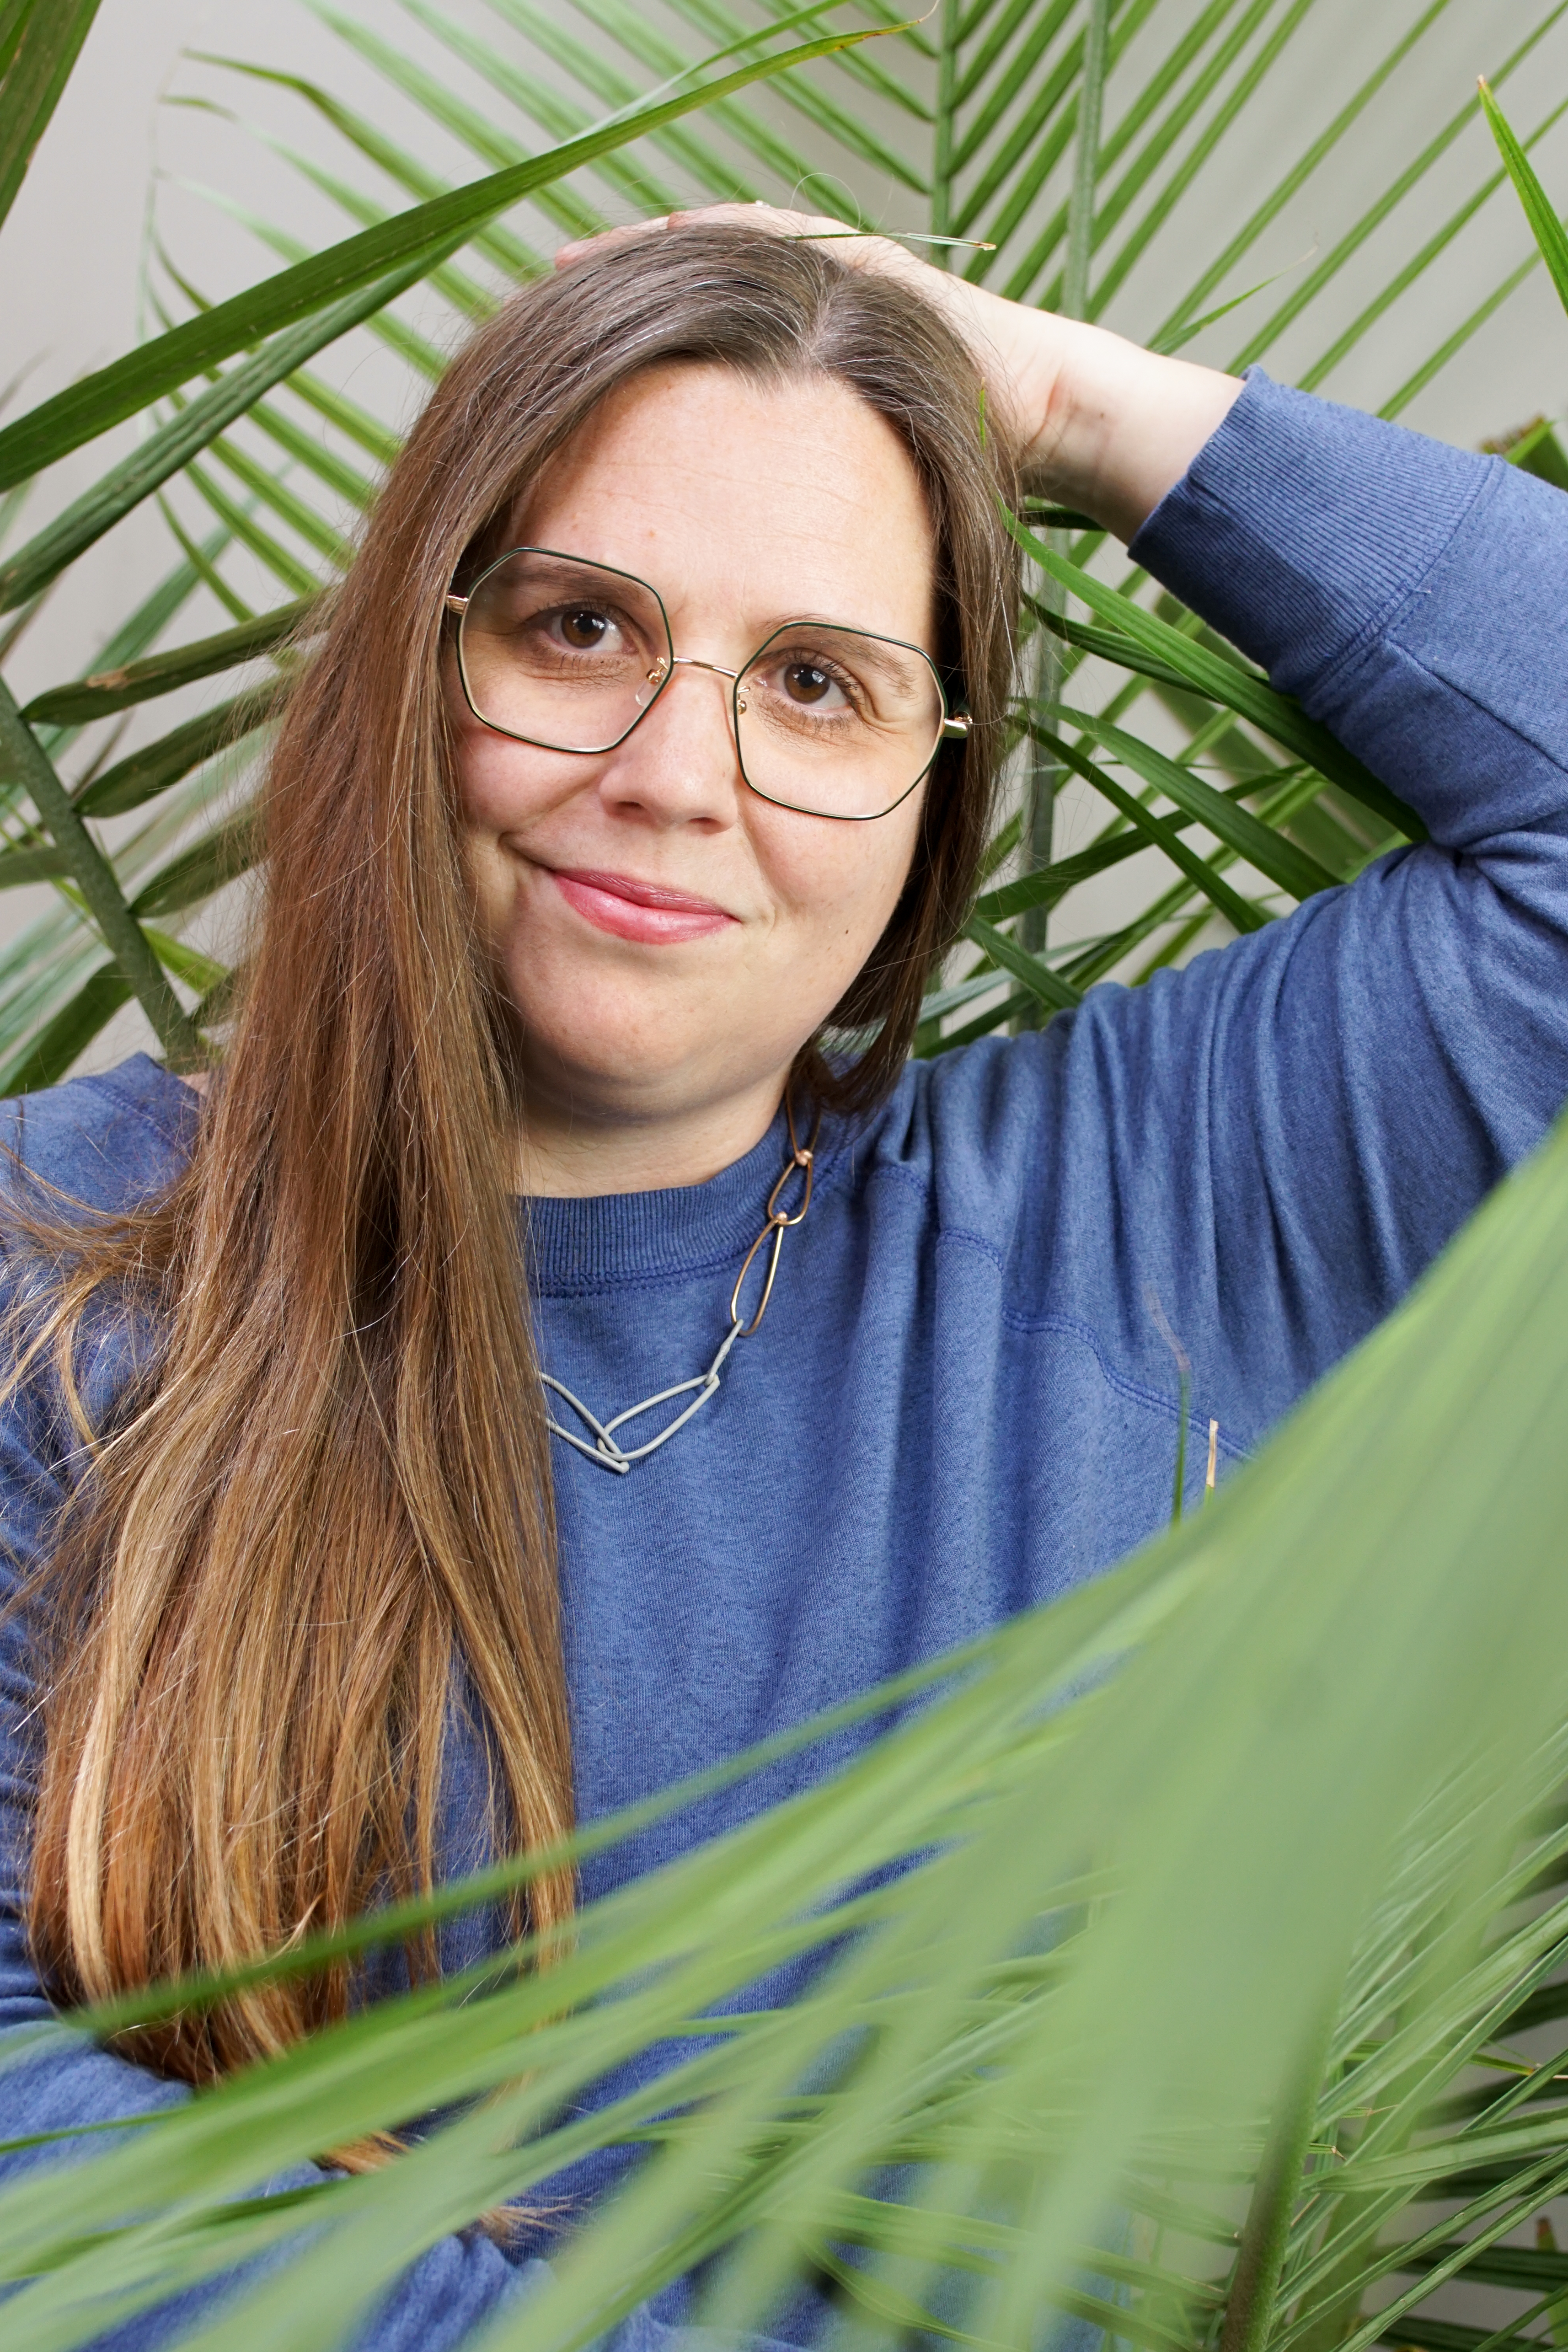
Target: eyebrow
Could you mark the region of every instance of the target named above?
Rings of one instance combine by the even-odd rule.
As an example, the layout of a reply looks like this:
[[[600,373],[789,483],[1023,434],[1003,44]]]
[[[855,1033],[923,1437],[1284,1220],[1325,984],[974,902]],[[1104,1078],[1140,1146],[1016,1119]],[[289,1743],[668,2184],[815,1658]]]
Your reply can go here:
[[[821,612],[784,609],[768,621],[754,624],[749,658],[775,638],[794,628],[819,629],[860,638],[867,646],[871,665],[883,677],[894,680],[901,675],[900,656],[936,660],[915,643],[895,637],[890,630],[873,630],[868,623],[852,621]],[[531,555],[537,563],[536,583],[547,590],[568,587],[580,582],[585,574],[608,574],[604,590],[608,595],[617,584],[636,585],[653,595],[664,611],[669,626],[677,638],[683,634],[659,586],[641,573],[625,566],[561,550],[542,549],[524,541],[491,561],[498,562],[511,553]],[[878,649],[885,642],[886,653]]]

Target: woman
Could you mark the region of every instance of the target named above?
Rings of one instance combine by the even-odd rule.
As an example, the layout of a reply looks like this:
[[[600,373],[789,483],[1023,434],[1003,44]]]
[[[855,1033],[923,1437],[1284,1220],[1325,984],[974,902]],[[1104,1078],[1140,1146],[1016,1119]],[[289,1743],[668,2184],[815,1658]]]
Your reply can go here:
[[[142,1058],[13,1107],[12,1255],[26,1364],[5,1422],[7,1857],[0,2023],[246,1952],[621,1806],[1097,1572],[1161,1525],[1178,1425],[1167,1328],[1192,1360],[1192,1416],[1234,1458],[1389,1307],[1568,1096],[1568,709],[1555,636],[1568,583],[1568,529],[1557,494],[1513,471],[1252,379],[1242,383],[982,294],[879,243],[811,241],[828,225],[746,211],[599,239],[486,326],[447,373],[387,485],[274,754],[267,887],[234,1045],[204,1095]],[[1258,934],[1133,993],[1107,986],[1041,1034],[907,1064],[921,989],[973,893],[1009,686],[1013,559],[997,509],[1020,472],[1105,524],[1419,810],[1433,836]],[[7,2134],[143,2113],[343,2010],[343,1981],[289,1987],[6,2078]],[[368,2340],[436,2347],[525,2285],[547,2225],[426,2252]],[[583,1869],[591,1898],[826,1768],[799,1762],[664,1822]],[[508,1931],[489,1917],[443,1933],[439,1963],[460,1966]],[[558,2185],[568,2217],[609,2178],[593,2164]],[[544,1882],[532,1916],[562,1917],[575,1890]],[[177,2328],[184,2305],[138,2325],[138,2345]]]

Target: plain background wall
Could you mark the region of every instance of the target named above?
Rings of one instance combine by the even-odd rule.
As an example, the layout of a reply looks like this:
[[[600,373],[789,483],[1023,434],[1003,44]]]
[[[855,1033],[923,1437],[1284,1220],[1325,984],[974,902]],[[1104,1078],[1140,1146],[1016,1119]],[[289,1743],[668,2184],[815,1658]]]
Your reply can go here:
[[[107,0],[0,243],[0,383],[26,371],[9,413],[122,352],[152,326],[141,286],[142,262],[156,233],[195,287],[215,299],[277,266],[249,229],[199,188],[251,207],[315,247],[349,228],[343,213],[253,133],[259,125],[393,205],[407,201],[342,146],[291,89],[228,73],[183,53],[212,51],[319,81],[455,181],[483,167],[352,52],[303,0]],[[1281,272],[1279,283],[1207,331],[1191,354],[1225,364],[1245,334],[1335,240],[1428,130],[1436,131],[1546,11],[1536,0],[1454,0],[1435,11],[1397,0],[1319,0],[1240,126],[1118,296],[1108,322],[1146,335],[1198,256],[1206,256],[1420,13],[1436,22],[1331,162],[1290,203],[1226,291]],[[1539,268],[1406,412],[1405,422],[1467,445],[1568,405],[1568,324]],[[1530,246],[1511,193],[1503,190],[1331,379],[1330,394],[1369,408],[1380,404]],[[7,665],[19,695],[78,673],[174,551],[150,507],[122,523],[75,572]],[[1373,236],[1333,296],[1270,352],[1271,372],[1295,376],[1492,163],[1490,141],[1473,120],[1435,171]],[[532,149],[548,143],[476,76],[445,58],[397,0],[357,0],[353,17],[428,65]],[[407,423],[421,387],[363,331],[324,357],[321,367],[391,422]],[[1502,94],[1518,128],[1528,131],[1568,90],[1568,11]],[[40,484],[29,528],[85,487],[136,435],[129,425],[66,460]],[[485,0],[450,0],[449,11],[549,85],[560,78]],[[894,226],[918,225],[921,205],[870,167],[858,171],[854,190],[868,216]],[[1534,152],[1547,184],[1568,193],[1568,117]],[[29,889],[0,898],[0,940],[34,919],[48,897]],[[142,1039],[140,1014],[127,1012],[89,1056],[99,1066]],[[448,344],[455,331],[451,314],[419,298],[403,308]],[[160,731],[202,698],[160,703],[136,722],[141,738]],[[202,598],[181,617],[177,638],[223,624],[218,609]],[[1155,18],[1163,47],[1173,17],[1196,13],[1195,0],[1166,0]],[[515,224],[545,251],[559,232],[526,213]],[[769,98],[760,100],[810,152],[812,135]],[[581,24],[545,0],[548,18]],[[277,587],[262,585],[256,602],[277,603]]]

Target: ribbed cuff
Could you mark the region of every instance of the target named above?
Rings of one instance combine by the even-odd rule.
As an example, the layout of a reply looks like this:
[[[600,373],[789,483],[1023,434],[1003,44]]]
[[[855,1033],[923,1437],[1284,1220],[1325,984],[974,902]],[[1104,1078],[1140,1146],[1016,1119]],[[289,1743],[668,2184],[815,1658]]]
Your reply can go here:
[[[1131,543],[1133,558],[1269,672],[1275,685],[1309,701],[1335,667],[1376,637],[1443,553],[1464,517],[1503,465],[1279,384],[1254,368],[1241,394],[1181,480],[1157,506]]]

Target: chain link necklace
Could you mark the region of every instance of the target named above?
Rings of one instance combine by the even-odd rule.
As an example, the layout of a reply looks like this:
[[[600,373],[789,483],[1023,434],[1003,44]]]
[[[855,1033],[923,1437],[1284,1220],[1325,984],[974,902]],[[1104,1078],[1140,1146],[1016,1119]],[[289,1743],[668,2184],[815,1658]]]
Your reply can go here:
[[[546,1403],[546,1424],[554,1433],[600,1466],[622,1475],[672,1439],[719,1390],[721,1370],[737,1340],[753,1336],[760,1326],[770,1299],[785,1232],[804,1221],[811,1203],[815,1150],[822,1116],[818,1107],[808,1146],[799,1143],[791,1097],[787,1089],[785,1102],[790,1153],[766,1202],[765,1224],[747,1251],[728,1300],[729,1327],[706,1372],[664,1389],[601,1423],[576,1395],[547,1372],[540,1375],[542,1386],[564,1401],[591,1434],[591,1441],[561,1424]],[[614,1433],[659,1406],[687,1396],[692,1399],[653,1438],[637,1446],[622,1447]],[[760,1300],[749,1322],[743,1321],[742,1295],[750,1269],[771,1237]],[[779,1201],[792,1175],[800,1174],[804,1185],[799,1207],[791,1214],[780,1210]]]

